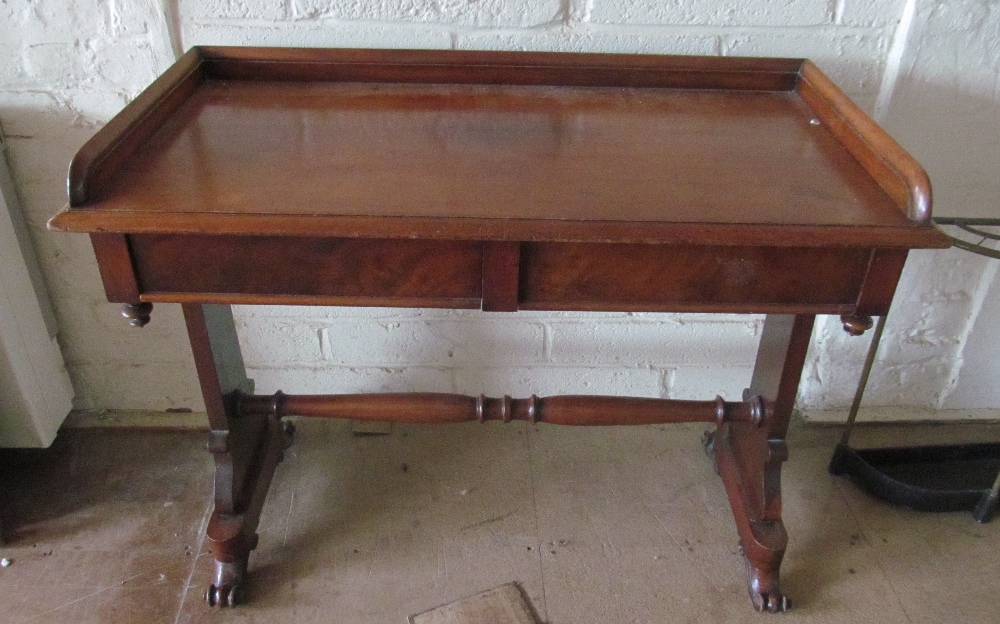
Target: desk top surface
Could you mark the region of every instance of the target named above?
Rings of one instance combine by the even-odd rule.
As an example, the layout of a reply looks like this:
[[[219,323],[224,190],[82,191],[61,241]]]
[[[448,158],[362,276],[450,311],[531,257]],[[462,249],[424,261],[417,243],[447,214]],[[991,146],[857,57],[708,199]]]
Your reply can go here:
[[[71,208],[53,219],[53,227],[75,231],[265,233],[429,237],[538,238],[573,240],[669,238],[681,231],[746,232],[783,227],[791,238],[814,239],[820,231],[882,238],[897,246],[937,246],[929,224],[929,188],[922,197],[923,171],[813,67],[794,60],[689,59],[598,55],[397,53],[310,51],[328,56],[294,56],[308,51],[198,49],[189,54],[81,151],[70,174]]]

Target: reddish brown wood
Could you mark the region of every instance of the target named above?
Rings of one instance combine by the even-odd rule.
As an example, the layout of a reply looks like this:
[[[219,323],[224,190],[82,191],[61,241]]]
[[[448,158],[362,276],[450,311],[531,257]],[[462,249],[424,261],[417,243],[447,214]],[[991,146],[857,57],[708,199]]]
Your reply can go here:
[[[211,428],[209,447],[215,458],[214,507],[206,533],[213,551],[216,569],[216,582],[209,587],[206,597],[212,605],[231,606],[240,601],[249,554],[257,545],[256,529],[269,486],[287,440],[278,416],[266,414],[239,414],[238,398],[253,391],[253,383],[246,376],[231,310],[227,306],[184,304],[184,315]]]
[[[301,214],[304,205],[310,214],[410,218],[489,218],[620,220],[624,211],[632,221],[779,224],[798,225],[806,214],[811,224],[898,227],[910,221],[833,136],[809,125],[803,103],[790,91],[739,91],[568,89],[553,93],[551,88],[465,85],[380,85],[377,90],[367,83],[316,83],[226,82],[206,80],[136,155],[99,206],[109,220],[123,212],[140,212],[162,204],[163,192],[169,192],[171,213]],[[728,175],[717,176],[710,194],[698,183],[721,170]],[[295,129],[307,124],[309,141]],[[433,100],[449,102],[424,111]],[[608,160],[629,166],[607,167]]]
[[[514,242],[500,241],[491,241],[483,243],[482,275],[482,311],[495,311],[512,312],[518,309],[519,270],[520,260],[520,245]]]
[[[126,237],[120,234],[94,233],[90,235],[93,249],[98,260],[98,266],[107,297],[110,302],[125,303],[139,303],[140,294],[135,269],[132,263],[131,254]]]
[[[116,214],[111,224],[104,213],[70,209],[57,213],[48,224],[51,230],[81,232],[100,231],[143,234],[173,233],[182,234],[226,233],[237,236],[251,235],[314,236],[320,231],[331,237],[354,238],[370,237],[433,240],[478,240],[642,243],[725,245],[737,241],[741,244],[775,247],[832,246],[903,248],[944,248],[942,234],[934,228],[914,228],[906,223],[897,227],[871,228],[833,225],[820,227],[807,225],[644,222],[622,221],[447,218],[412,218],[387,220],[373,217],[316,215],[284,215],[278,220],[272,215],[203,214],[134,212]]]
[[[310,306],[346,306],[415,308],[479,309],[482,301],[477,297],[457,299],[404,297],[372,297],[368,296],[350,297],[327,296],[285,295],[271,295],[191,292],[189,293],[148,293],[141,296],[143,301],[167,303],[206,303],[232,305],[287,305]]]
[[[480,299],[482,286],[481,245],[472,242],[301,237],[292,238],[271,236],[237,237],[229,236],[133,235],[131,239],[137,272],[142,276],[143,293],[181,293],[362,298],[385,301],[426,299],[447,302]]]
[[[762,396],[766,399],[775,402],[775,418],[771,420],[768,429],[768,437],[785,437],[793,408],[814,322],[813,315],[770,315],[765,319],[750,387],[744,392],[745,396]]]
[[[126,111],[127,124],[111,124],[80,152],[82,165],[71,174],[71,186],[82,189],[102,175],[102,153],[108,152],[108,193],[80,191],[71,209],[53,219],[53,227],[80,231],[252,233],[451,238],[456,235],[481,240],[611,240],[607,237],[655,242],[685,238],[704,244],[746,243],[754,230],[780,244],[821,245],[850,240],[905,247],[946,244],[910,205],[922,194],[913,167],[863,121],[863,115],[810,65],[794,59],[695,59],[683,57],[210,48],[196,51],[151,90],[153,99]],[[880,170],[874,159],[882,147],[893,152]],[[810,125],[816,114],[830,124]],[[309,126],[308,139],[295,129]]]
[[[835,311],[854,304],[858,297],[870,255],[869,250],[846,248],[780,248],[737,246],[633,245],[582,243],[527,243],[523,247],[521,296],[522,307],[532,309],[648,309],[673,310],[682,305],[715,306],[714,311],[758,312],[781,306],[811,307],[817,311]]]
[[[906,249],[878,249],[873,254],[861,293],[858,298],[856,313],[861,315],[872,316],[881,316],[887,313],[891,303],[908,254]]]
[[[728,422],[719,426],[714,438],[714,449],[716,464],[729,498],[740,538],[741,548],[747,562],[748,583],[752,601],[759,611],[784,611],[790,604],[780,589],[779,569],[788,542],[781,515],[780,468],[788,453],[785,439],[814,321],[811,315],[770,315],[766,318],[750,388],[745,391],[744,396],[760,396],[773,403],[773,416],[761,427],[751,427],[744,423]]]
[[[207,70],[215,78],[247,80],[356,81],[375,81],[409,83],[587,86],[598,84],[621,87],[791,90],[802,63],[801,59],[728,58],[645,55],[584,54],[415,50],[319,50],[315,49],[202,47],[197,49],[206,62]]]
[[[718,430],[715,435],[714,454],[718,470],[725,486],[740,537],[740,550],[746,561],[747,582],[752,603],[758,611],[782,612],[790,608],[790,602],[780,588],[779,570],[789,540],[780,516],[780,465],[787,457],[787,447],[782,439],[768,440],[745,426],[727,425]],[[770,516],[778,515],[776,519],[765,517],[764,504],[771,510]],[[765,501],[760,500],[764,491],[771,497]],[[751,447],[741,452],[742,447]]]
[[[216,507],[223,513],[232,513],[244,502],[240,498],[246,488],[242,484],[244,477],[243,473],[252,462],[253,443],[233,442],[233,436],[250,440],[257,438],[263,426],[262,422],[236,418],[236,402],[239,396],[253,391],[253,382],[247,378],[231,311],[228,306],[187,304],[182,306],[195,364],[213,436],[210,445],[218,460],[223,456],[233,466],[224,470],[229,474],[222,480],[216,480]]]
[[[843,315],[841,318],[844,330],[851,336],[858,336],[862,335],[873,326],[873,320],[871,316],[861,315]]]
[[[770,405],[756,398],[742,402],[726,402],[719,398],[714,401],[689,401],[664,399],[603,396],[576,396],[532,397],[525,399],[475,397],[452,394],[419,393],[338,395],[287,395],[280,392],[274,396],[248,395],[240,398],[239,411],[246,414],[267,414],[279,417],[288,415],[416,423],[437,423],[492,420],[541,422],[549,424],[587,426],[612,425],[637,425],[682,422],[747,422],[759,427],[769,419]]]
[[[813,108],[819,121],[827,126],[834,137],[849,151],[896,204],[905,210],[911,220],[929,225],[931,213],[931,190],[929,178],[921,166],[897,143],[856,105],[810,61],[804,61],[800,71],[801,78],[797,89],[803,100]]]
[[[68,187],[71,207],[99,200],[114,182],[118,174],[136,152],[182,103],[189,99],[201,81],[203,75],[199,71],[202,59],[198,50],[191,50],[110,121],[78,151],[70,166]]]
[[[236,604],[266,492],[286,438],[278,417],[285,413],[434,422],[475,418],[591,425],[716,420],[715,454],[746,558],[751,598],[760,610],[785,610],[778,574],[787,539],[781,518],[780,467],[788,453],[785,439],[815,313],[837,313],[853,318],[887,311],[908,249],[950,245],[929,223],[930,189],[924,170],[806,60],[436,51],[321,50],[213,47],[193,49],[81,149],[70,170],[71,207],[52,218],[51,228],[92,233],[108,297],[126,303],[137,320],[151,301],[181,301],[212,429],[210,447],[216,459],[215,511],[207,529],[216,558],[216,579],[208,594],[210,604]],[[475,307],[487,310],[637,310],[774,313],[766,321],[746,403],[595,397],[497,398],[433,395],[252,397],[229,309],[205,303],[304,304]]]

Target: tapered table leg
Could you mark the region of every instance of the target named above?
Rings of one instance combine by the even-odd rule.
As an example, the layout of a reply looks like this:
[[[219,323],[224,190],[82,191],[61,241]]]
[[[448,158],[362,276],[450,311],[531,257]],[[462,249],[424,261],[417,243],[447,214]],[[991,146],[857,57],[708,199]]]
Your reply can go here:
[[[209,447],[215,458],[214,507],[207,530],[215,561],[215,579],[206,592],[206,598],[211,606],[234,606],[242,600],[249,554],[257,545],[256,529],[270,483],[287,441],[287,432],[275,414],[240,413],[239,396],[253,392],[253,382],[247,379],[230,306],[183,304],[184,315],[211,428]]]
[[[814,320],[812,315],[768,315],[765,322],[751,385],[744,396],[759,395],[774,402],[773,415],[758,425],[745,422],[725,422],[719,426],[714,436],[713,449],[716,466],[725,486],[737,526],[742,554],[745,558],[749,593],[755,608],[760,611],[779,612],[787,610],[791,605],[780,589],[779,570],[787,543],[787,536],[781,517],[780,471],[782,462],[787,458],[786,435]]]

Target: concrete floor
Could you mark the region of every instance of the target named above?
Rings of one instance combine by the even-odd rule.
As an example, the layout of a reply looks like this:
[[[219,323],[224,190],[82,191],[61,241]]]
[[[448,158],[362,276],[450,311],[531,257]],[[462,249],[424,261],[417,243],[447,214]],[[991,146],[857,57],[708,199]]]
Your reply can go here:
[[[1000,622],[1000,521],[979,526],[968,513],[925,514],[887,506],[825,470],[840,430],[796,425],[790,435],[791,458],[784,469],[784,517],[791,538],[783,569],[784,586],[796,607],[786,615],[755,615],[747,598],[735,530],[724,491],[699,443],[702,425],[588,429],[518,424],[395,426],[390,436],[354,437],[345,422],[300,420],[295,444],[280,467],[262,518],[259,547],[251,557],[250,604],[228,611],[210,610],[201,599],[212,569],[203,534],[209,511],[212,464],[203,433],[123,430],[65,430],[51,450],[0,453],[3,519],[9,544],[0,553],[14,562],[0,571],[0,622],[18,622],[241,622],[402,624],[408,615],[509,582],[518,581],[548,624],[783,621],[818,622]],[[1000,427],[865,427],[854,444],[938,440],[954,437],[1000,440]]]

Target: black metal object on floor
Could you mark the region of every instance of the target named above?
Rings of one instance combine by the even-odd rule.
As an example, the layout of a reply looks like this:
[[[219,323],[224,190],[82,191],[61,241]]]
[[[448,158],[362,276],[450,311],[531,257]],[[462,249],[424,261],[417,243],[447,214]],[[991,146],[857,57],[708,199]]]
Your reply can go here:
[[[849,440],[874,361],[885,324],[884,315],[878,321],[849,414],[844,433],[831,459],[829,470],[834,475],[846,474],[864,490],[888,502],[917,510],[937,512],[972,509],[976,522],[985,523],[992,519],[1000,502],[1000,444],[976,444],[881,448],[859,450],[850,447]],[[987,240],[1000,242],[1000,235],[981,229],[985,227],[1000,227],[1000,219],[935,218],[937,225],[955,226],[965,233],[981,238],[978,243],[949,235],[955,247],[992,258],[1000,259],[1000,251],[984,245]]]
[[[865,491],[888,502],[920,511],[937,512],[959,511],[971,509],[976,520],[981,523],[991,521],[996,509],[997,498],[992,488],[997,473],[1000,469],[1000,444],[977,444],[865,449],[855,449],[841,443],[836,449],[829,470],[836,475],[846,474]]]

